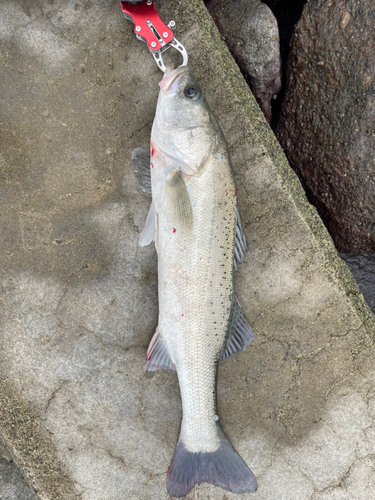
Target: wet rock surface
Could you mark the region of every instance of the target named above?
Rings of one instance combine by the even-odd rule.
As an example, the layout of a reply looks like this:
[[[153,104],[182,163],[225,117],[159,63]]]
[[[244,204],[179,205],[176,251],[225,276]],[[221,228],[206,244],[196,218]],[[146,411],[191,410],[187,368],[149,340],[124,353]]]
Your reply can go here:
[[[36,0],[22,3],[15,0],[0,4],[2,78],[0,82],[3,168],[0,180],[0,243],[2,267],[0,277],[1,381],[0,432],[24,476],[41,500],[166,500],[165,475],[177,441],[182,415],[177,375],[166,371],[144,373],[146,349],[158,321],[156,249],[137,247],[149,207],[149,198],[139,189],[131,168],[131,151],[138,146],[148,147],[161,75],[147,49],[134,37],[133,26],[123,20],[118,3],[99,0],[53,4]],[[172,1],[161,5],[161,16],[168,22],[172,11],[177,24],[176,35],[188,50],[192,67],[229,143],[241,212],[249,249],[236,277],[236,294],[255,331],[255,339],[250,349],[221,363],[219,370],[218,413],[224,432],[258,478],[258,493],[239,496],[209,485],[197,486],[186,498],[274,500],[331,500],[339,498],[373,499],[375,492],[373,477],[375,434],[374,319],[346,266],[342,262],[318,216],[306,197],[202,2]]]
[[[257,0],[241,0],[234,2],[230,0],[211,0],[207,7],[229,49],[236,60],[241,70],[246,76],[251,89],[267,120],[271,123],[272,117],[271,100],[281,89],[281,64],[279,42],[279,33],[276,19],[267,5]]]
[[[336,0],[331,1],[313,0],[307,3],[293,34],[287,74],[287,89],[277,130],[277,135],[291,164],[303,182],[310,200],[317,208],[339,251],[361,253],[375,251],[375,182],[373,173],[375,166],[373,152],[375,148],[375,69],[373,56],[375,48],[375,9],[371,0],[361,2]]]

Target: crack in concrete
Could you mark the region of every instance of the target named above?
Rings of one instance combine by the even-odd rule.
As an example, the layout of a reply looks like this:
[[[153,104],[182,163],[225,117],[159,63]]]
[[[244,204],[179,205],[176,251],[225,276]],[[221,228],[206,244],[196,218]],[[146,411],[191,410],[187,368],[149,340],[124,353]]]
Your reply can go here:
[[[120,462],[121,463],[121,467],[127,469],[129,468],[129,466],[124,460],[121,456],[117,456],[112,453],[109,449],[100,447],[100,449],[101,449],[107,453],[110,457]]]
[[[52,402],[56,397],[59,392],[68,382],[69,381],[64,380],[52,393],[47,402],[44,409],[45,413],[46,415]],[[47,419],[47,414],[43,419],[43,420]]]
[[[58,7],[57,9],[47,13],[42,9],[43,14],[46,19],[61,35],[65,39],[69,42],[78,46],[82,50],[87,53],[90,54],[91,49],[95,48],[96,46],[107,38],[104,34],[97,40],[93,44],[86,48],[76,40],[81,36],[82,32],[84,32],[84,28],[81,29],[76,36],[75,39],[70,39],[62,29],[53,22],[51,18],[58,13],[61,8],[62,7]],[[107,17],[111,14],[106,14],[108,15],[102,18],[102,22]]]
[[[20,24],[16,27],[12,29],[13,33],[13,35],[9,38],[12,39],[13,39],[16,33],[20,30],[26,28],[30,25],[34,23],[39,19],[43,17],[43,13],[38,16],[32,19],[25,24]]]
[[[167,471],[164,471],[160,473],[154,473],[138,462],[127,463],[122,456],[114,454],[109,448],[98,446],[92,442],[92,437],[90,438],[91,444],[92,449],[99,449],[103,451],[109,456],[120,463],[120,467],[126,471],[131,470],[137,472],[141,471],[147,476],[144,482],[144,487],[152,480],[157,477],[160,477],[166,475]]]
[[[87,51],[81,44],[74,40],[69,39],[66,35],[62,30],[62,29],[55,25],[48,16],[45,16],[45,18],[58,33],[58,34],[70,44],[75,45],[77,45],[82,51],[87,52]]]
[[[137,348],[147,349],[147,346],[136,344],[128,346],[123,346],[119,344],[108,342],[103,340],[99,333],[95,331],[90,329],[81,323],[78,325],[84,330],[93,335],[96,340],[101,343],[103,347],[112,347],[117,348],[123,351],[124,352],[126,352],[132,349]]]

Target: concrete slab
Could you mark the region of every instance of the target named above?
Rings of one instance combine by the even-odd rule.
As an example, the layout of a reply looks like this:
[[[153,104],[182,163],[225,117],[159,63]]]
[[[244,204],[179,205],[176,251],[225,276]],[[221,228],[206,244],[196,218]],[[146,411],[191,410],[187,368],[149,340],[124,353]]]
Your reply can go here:
[[[161,75],[144,45],[135,39],[131,25],[123,20],[117,1],[94,0],[57,2],[10,0],[0,5],[1,115],[0,225],[1,271],[1,342],[0,429],[7,446],[40,499],[127,500],[166,499],[165,476],[179,433],[181,406],[176,375],[163,371],[145,375],[143,369],[147,345],[157,322],[157,287],[155,249],[136,246],[148,210],[149,200],[138,188],[130,167],[131,150],[137,146],[147,147]],[[221,363],[218,388],[219,414],[225,433],[258,477],[259,492],[241,497],[256,500],[367,500],[374,497],[375,393],[374,318],[313,208],[308,204],[301,187],[201,1],[172,0],[161,7],[162,17],[177,21],[177,35],[187,47],[192,66],[230,144],[242,214],[249,245],[248,256],[236,279],[237,295],[255,330],[255,342],[247,351]],[[234,499],[240,497],[205,484],[196,488],[187,498]]]

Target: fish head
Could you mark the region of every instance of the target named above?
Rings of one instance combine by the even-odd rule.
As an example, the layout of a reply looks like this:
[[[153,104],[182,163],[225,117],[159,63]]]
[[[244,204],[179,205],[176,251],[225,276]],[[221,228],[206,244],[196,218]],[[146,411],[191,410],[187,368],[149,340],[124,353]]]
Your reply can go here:
[[[152,140],[161,150],[166,155],[180,167],[182,171],[188,175],[193,175],[202,167],[217,147],[221,133],[220,129],[203,95],[202,90],[190,69],[186,66],[167,71],[159,84],[160,91],[152,133]]]

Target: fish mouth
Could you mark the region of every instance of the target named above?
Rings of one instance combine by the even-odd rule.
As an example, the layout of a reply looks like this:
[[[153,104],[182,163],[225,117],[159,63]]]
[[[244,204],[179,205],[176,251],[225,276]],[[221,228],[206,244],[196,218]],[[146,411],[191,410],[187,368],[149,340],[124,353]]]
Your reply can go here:
[[[163,94],[167,94],[176,89],[177,85],[173,85],[174,83],[178,84],[179,78],[187,69],[187,66],[184,66],[173,69],[167,68],[164,74],[164,78],[159,82],[159,86]]]

